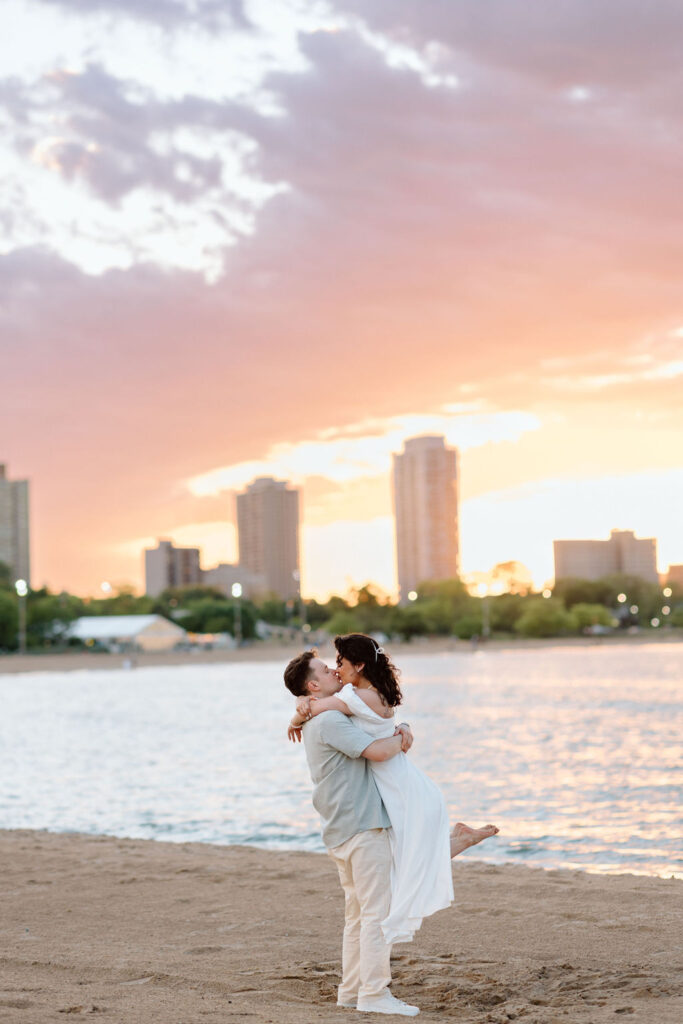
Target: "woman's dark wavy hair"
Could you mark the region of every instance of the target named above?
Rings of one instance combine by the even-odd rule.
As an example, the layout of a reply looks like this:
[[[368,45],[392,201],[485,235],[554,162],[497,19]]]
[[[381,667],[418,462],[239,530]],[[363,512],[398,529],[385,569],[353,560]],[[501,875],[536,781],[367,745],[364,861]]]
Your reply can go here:
[[[402,704],[402,695],[398,680],[399,672],[388,657],[372,637],[358,633],[334,637],[334,644],[339,656],[347,659],[353,665],[364,663],[363,675],[377,690],[391,708]]]

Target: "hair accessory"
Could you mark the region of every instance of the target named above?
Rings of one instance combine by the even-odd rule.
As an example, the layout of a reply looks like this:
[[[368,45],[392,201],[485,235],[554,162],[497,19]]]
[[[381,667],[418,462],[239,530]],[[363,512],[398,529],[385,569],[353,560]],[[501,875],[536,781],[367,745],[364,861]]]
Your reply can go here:
[[[377,661],[379,653],[380,654],[384,654],[384,648],[378,645],[374,646],[375,654],[375,660]],[[374,645],[374,641],[373,644]]]

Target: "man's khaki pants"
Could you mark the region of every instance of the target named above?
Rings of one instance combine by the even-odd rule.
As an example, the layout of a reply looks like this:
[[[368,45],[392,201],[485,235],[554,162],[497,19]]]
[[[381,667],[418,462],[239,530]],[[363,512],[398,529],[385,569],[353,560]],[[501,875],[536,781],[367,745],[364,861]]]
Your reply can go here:
[[[372,829],[358,833],[342,844],[328,851],[336,865],[345,895],[345,922],[342,957],[342,981],[338,991],[338,1002],[355,1002],[357,998],[382,995],[391,982],[390,960],[391,946],[385,943],[380,924],[389,914],[391,894],[390,886],[391,858],[390,844],[387,829]]]

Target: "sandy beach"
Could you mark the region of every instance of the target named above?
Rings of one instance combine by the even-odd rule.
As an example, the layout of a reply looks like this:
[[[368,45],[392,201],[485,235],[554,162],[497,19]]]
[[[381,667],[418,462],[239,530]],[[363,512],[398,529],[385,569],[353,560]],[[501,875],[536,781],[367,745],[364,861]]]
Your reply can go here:
[[[303,642],[284,643],[262,642],[247,645],[235,650],[223,649],[130,654],[80,651],[54,653],[0,654],[0,674],[22,672],[69,671],[122,668],[133,657],[136,667],[167,665],[211,664],[237,662],[280,661],[283,665],[306,646]],[[679,644],[683,642],[683,630],[671,630],[659,633],[646,632],[631,635],[622,633],[603,637],[577,637],[538,639],[515,637],[490,639],[476,649],[482,650],[546,649],[556,646],[565,647],[638,646],[644,644]],[[447,638],[419,638],[409,642],[392,642],[390,646],[392,656],[398,663],[404,654],[430,654],[448,652],[462,652],[471,653],[474,649],[470,642]],[[333,659],[336,653],[330,640],[318,645],[322,657]]]
[[[266,852],[254,849],[17,831],[0,832],[2,866],[0,1020],[5,1024],[45,1024],[72,1016],[128,1024],[199,1024],[203,1022],[270,1024],[354,1020],[356,1011],[336,1008],[335,991],[340,969],[340,939],[343,916],[342,895],[333,866],[324,854]],[[501,1024],[517,1019],[527,1024],[596,1024],[628,1018],[643,1024],[679,1024],[683,1016],[683,882],[629,875],[607,876],[479,864],[470,853],[454,863],[455,904],[426,921],[413,944],[395,946],[393,992],[421,1006],[421,1020]]]

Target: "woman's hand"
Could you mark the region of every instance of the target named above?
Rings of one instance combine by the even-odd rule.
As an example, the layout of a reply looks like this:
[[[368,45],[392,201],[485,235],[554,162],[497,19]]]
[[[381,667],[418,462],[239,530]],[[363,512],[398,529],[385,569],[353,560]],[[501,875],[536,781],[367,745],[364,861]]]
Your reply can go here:
[[[302,732],[300,726],[296,726],[290,723],[287,733],[288,739],[292,742],[302,742]]]
[[[298,715],[307,720],[310,716],[311,697],[307,696],[301,696],[297,698],[296,705],[296,710]]]

